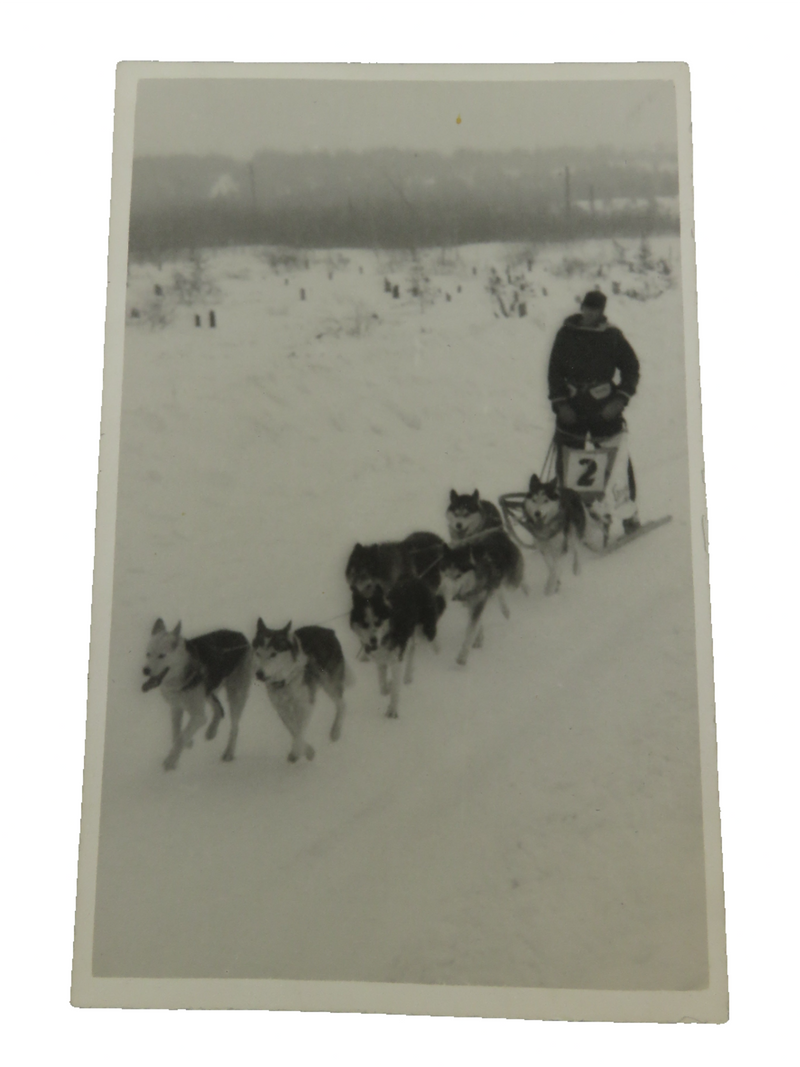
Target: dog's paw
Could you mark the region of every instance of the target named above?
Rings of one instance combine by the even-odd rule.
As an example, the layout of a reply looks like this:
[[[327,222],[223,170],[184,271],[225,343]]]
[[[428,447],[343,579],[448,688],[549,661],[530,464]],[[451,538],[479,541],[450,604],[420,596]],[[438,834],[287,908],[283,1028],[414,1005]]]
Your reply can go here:
[[[500,609],[502,614],[505,619],[510,619],[510,611],[508,607],[503,600],[500,603]]]
[[[462,651],[458,656],[456,660],[457,665],[462,666],[466,666],[468,657],[468,654]]]
[[[398,719],[398,712],[396,708],[390,706],[386,713],[386,717],[392,719]]]
[[[178,755],[170,754],[164,759],[163,764],[164,770],[167,771],[174,770],[177,765],[178,759]]]
[[[306,759],[310,761],[314,759],[315,755],[315,749],[310,745],[306,744],[305,749],[305,753]]]
[[[338,725],[334,725],[331,730],[330,735],[330,739],[335,742],[340,738],[341,734],[341,727]]]
[[[205,732],[205,740],[211,740],[215,738],[217,733],[217,725],[210,725]]]
[[[296,763],[299,758],[294,752],[290,752],[287,758],[289,763]]]
[[[230,762],[234,760],[234,755],[232,751],[226,748],[221,758],[223,762]]]
[[[527,583],[523,582],[519,585],[521,590],[525,596],[530,596],[530,589]]]

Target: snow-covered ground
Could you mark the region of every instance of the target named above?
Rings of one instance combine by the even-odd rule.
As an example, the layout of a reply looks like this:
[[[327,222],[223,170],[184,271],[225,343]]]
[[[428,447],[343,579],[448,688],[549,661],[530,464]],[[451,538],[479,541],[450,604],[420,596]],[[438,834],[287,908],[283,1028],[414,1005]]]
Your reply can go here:
[[[397,982],[635,989],[688,989],[706,984],[706,940],[680,274],[677,239],[662,238],[644,252],[632,241],[540,247],[484,246],[410,254],[351,251],[290,254],[255,249],[209,252],[196,262],[130,267],[111,655],[95,934],[95,974],[112,976],[317,978]],[[442,620],[442,654],[419,650],[416,681],[402,693],[399,721],[387,721],[373,668],[356,661],[343,568],[353,542],[399,538],[418,528],[444,533],[449,489],[488,496],[521,489],[542,463],[553,430],[544,377],[555,329],[587,289],[599,284],[610,296],[608,313],[640,354],[643,382],[628,412],[642,519],[672,513],[672,523],[605,560],[586,560],[581,578],[566,575],[560,595],[544,599],[544,561],[525,553],[531,596],[510,596],[511,620],[488,608],[485,644],[462,670],[454,665],[465,614],[452,604]],[[356,676],[340,742],[328,741],[333,708],[320,696],[309,738],[318,751],[314,763],[287,764],[289,737],[258,685],[251,692],[234,764],[220,763],[228,719],[214,742],[197,741],[172,774],[161,768],[169,743],[168,711],[159,694],[140,692],[143,649],[157,615],[191,635],[223,626],[253,634],[259,614],[270,625],[324,623],[336,628]],[[384,279],[400,286],[399,300],[385,291]]]

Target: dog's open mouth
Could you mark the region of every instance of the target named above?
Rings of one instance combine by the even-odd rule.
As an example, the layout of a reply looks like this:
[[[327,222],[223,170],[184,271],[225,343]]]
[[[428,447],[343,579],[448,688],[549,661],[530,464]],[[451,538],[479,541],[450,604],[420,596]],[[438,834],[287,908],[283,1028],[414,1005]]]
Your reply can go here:
[[[161,684],[169,670],[167,666],[160,674],[151,676],[142,684],[142,691],[145,692],[157,687]]]
[[[260,669],[255,672],[255,678],[259,681],[265,683],[270,689],[278,689],[282,688],[287,684],[287,680],[276,676],[269,675],[261,669]]]

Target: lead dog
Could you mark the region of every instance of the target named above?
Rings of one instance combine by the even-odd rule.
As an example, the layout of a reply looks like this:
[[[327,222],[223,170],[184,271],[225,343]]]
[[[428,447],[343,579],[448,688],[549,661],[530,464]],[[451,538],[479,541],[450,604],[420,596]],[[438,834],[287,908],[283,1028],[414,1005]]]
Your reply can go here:
[[[498,594],[502,613],[508,617],[508,610],[500,596],[503,587],[524,589],[524,561],[520,551],[504,530],[492,530],[479,540],[446,547],[442,568],[443,577],[452,590],[452,598],[465,603],[469,612],[467,630],[457,661],[458,665],[466,665],[472,647],[481,647],[483,640],[482,614],[487,603],[494,594]]]
[[[317,626],[308,626],[292,631],[291,622],[280,630],[270,630],[259,617],[253,645],[255,677],[265,684],[269,699],[294,740],[288,758],[294,763],[304,756],[311,761],[316,752],[305,740],[305,733],[312,713],[317,691],[321,687],[335,704],[335,717],[330,733],[331,741],[339,740],[345,711],[344,688],[352,683],[353,677],[346,664],[338,638],[332,630]]]
[[[404,683],[409,684],[413,678],[413,664],[417,635],[423,635],[436,648],[437,622],[445,606],[444,598],[435,593],[420,579],[412,577],[399,580],[387,595],[378,585],[369,597],[353,591],[353,604],[350,616],[350,626],[361,642],[363,658],[377,664],[380,690],[383,695],[391,695],[386,717],[397,718],[402,667],[405,661]]]
[[[573,553],[573,574],[578,575],[580,571],[579,545],[586,531],[586,514],[578,493],[564,488],[559,489],[557,478],[544,484],[535,473],[530,479],[528,493],[522,507],[529,521],[527,526],[548,568],[548,577],[545,588],[545,595],[551,595],[560,589],[560,575],[564,556]]]
[[[142,671],[147,677],[141,688],[145,692],[157,687],[171,708],[172,730],[172,747],[163,764],[166,770],[174,769],[184,748],[191,747],[194,734],[206,723],[205,706],[208,701],[213,707],[213,717],[205,735],[207,740],[215,737],[224,711],[217,694],[224,687],[227,696],[231,722],[228,742],[222,757],[223,761],[232,761],[234,755],[240,720],[249,692],[252,676],[250,644],[243,634],[228,630],[221,630],[186,640],[181,635],[181,622],[169,632],[160,617],[153,626],[146,653],[146,664]],[[188,716],[186,726],[181,728],[184,711]]]

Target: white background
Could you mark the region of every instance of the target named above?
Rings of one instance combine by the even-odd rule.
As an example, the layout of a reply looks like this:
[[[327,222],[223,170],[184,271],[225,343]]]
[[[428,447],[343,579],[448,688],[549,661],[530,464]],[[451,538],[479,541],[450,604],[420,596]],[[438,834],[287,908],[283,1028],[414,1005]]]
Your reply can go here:
[[[780,1062],[796,1045],[796,792],[797,696],[791,683],[797,588],[794,473],[779,457],[793,454],[797,382],[797,243],[795,43],[788,4],[608,3],[452,5],[428,2],[315,5],[209,3],[15,4],[6,11],[2,73],[4,116],[3,398],[4,563],[3,653],[6,746],[3,772],[5,1036],[14,1063],[42,1063],[69,1058],[88,1064],[264,1062],[290,1055],[295,1063],[491,1062],[500,1059],[569,1063]],[[726,1026],[631,1026],[294,1014],[79,1011],[68,1006],[82,767],[102,366],[115,62],[124,59],[281,61],[506,62],[685,60],[691,67],[703,415],[709,510],[719,759],[732,1020]]]

